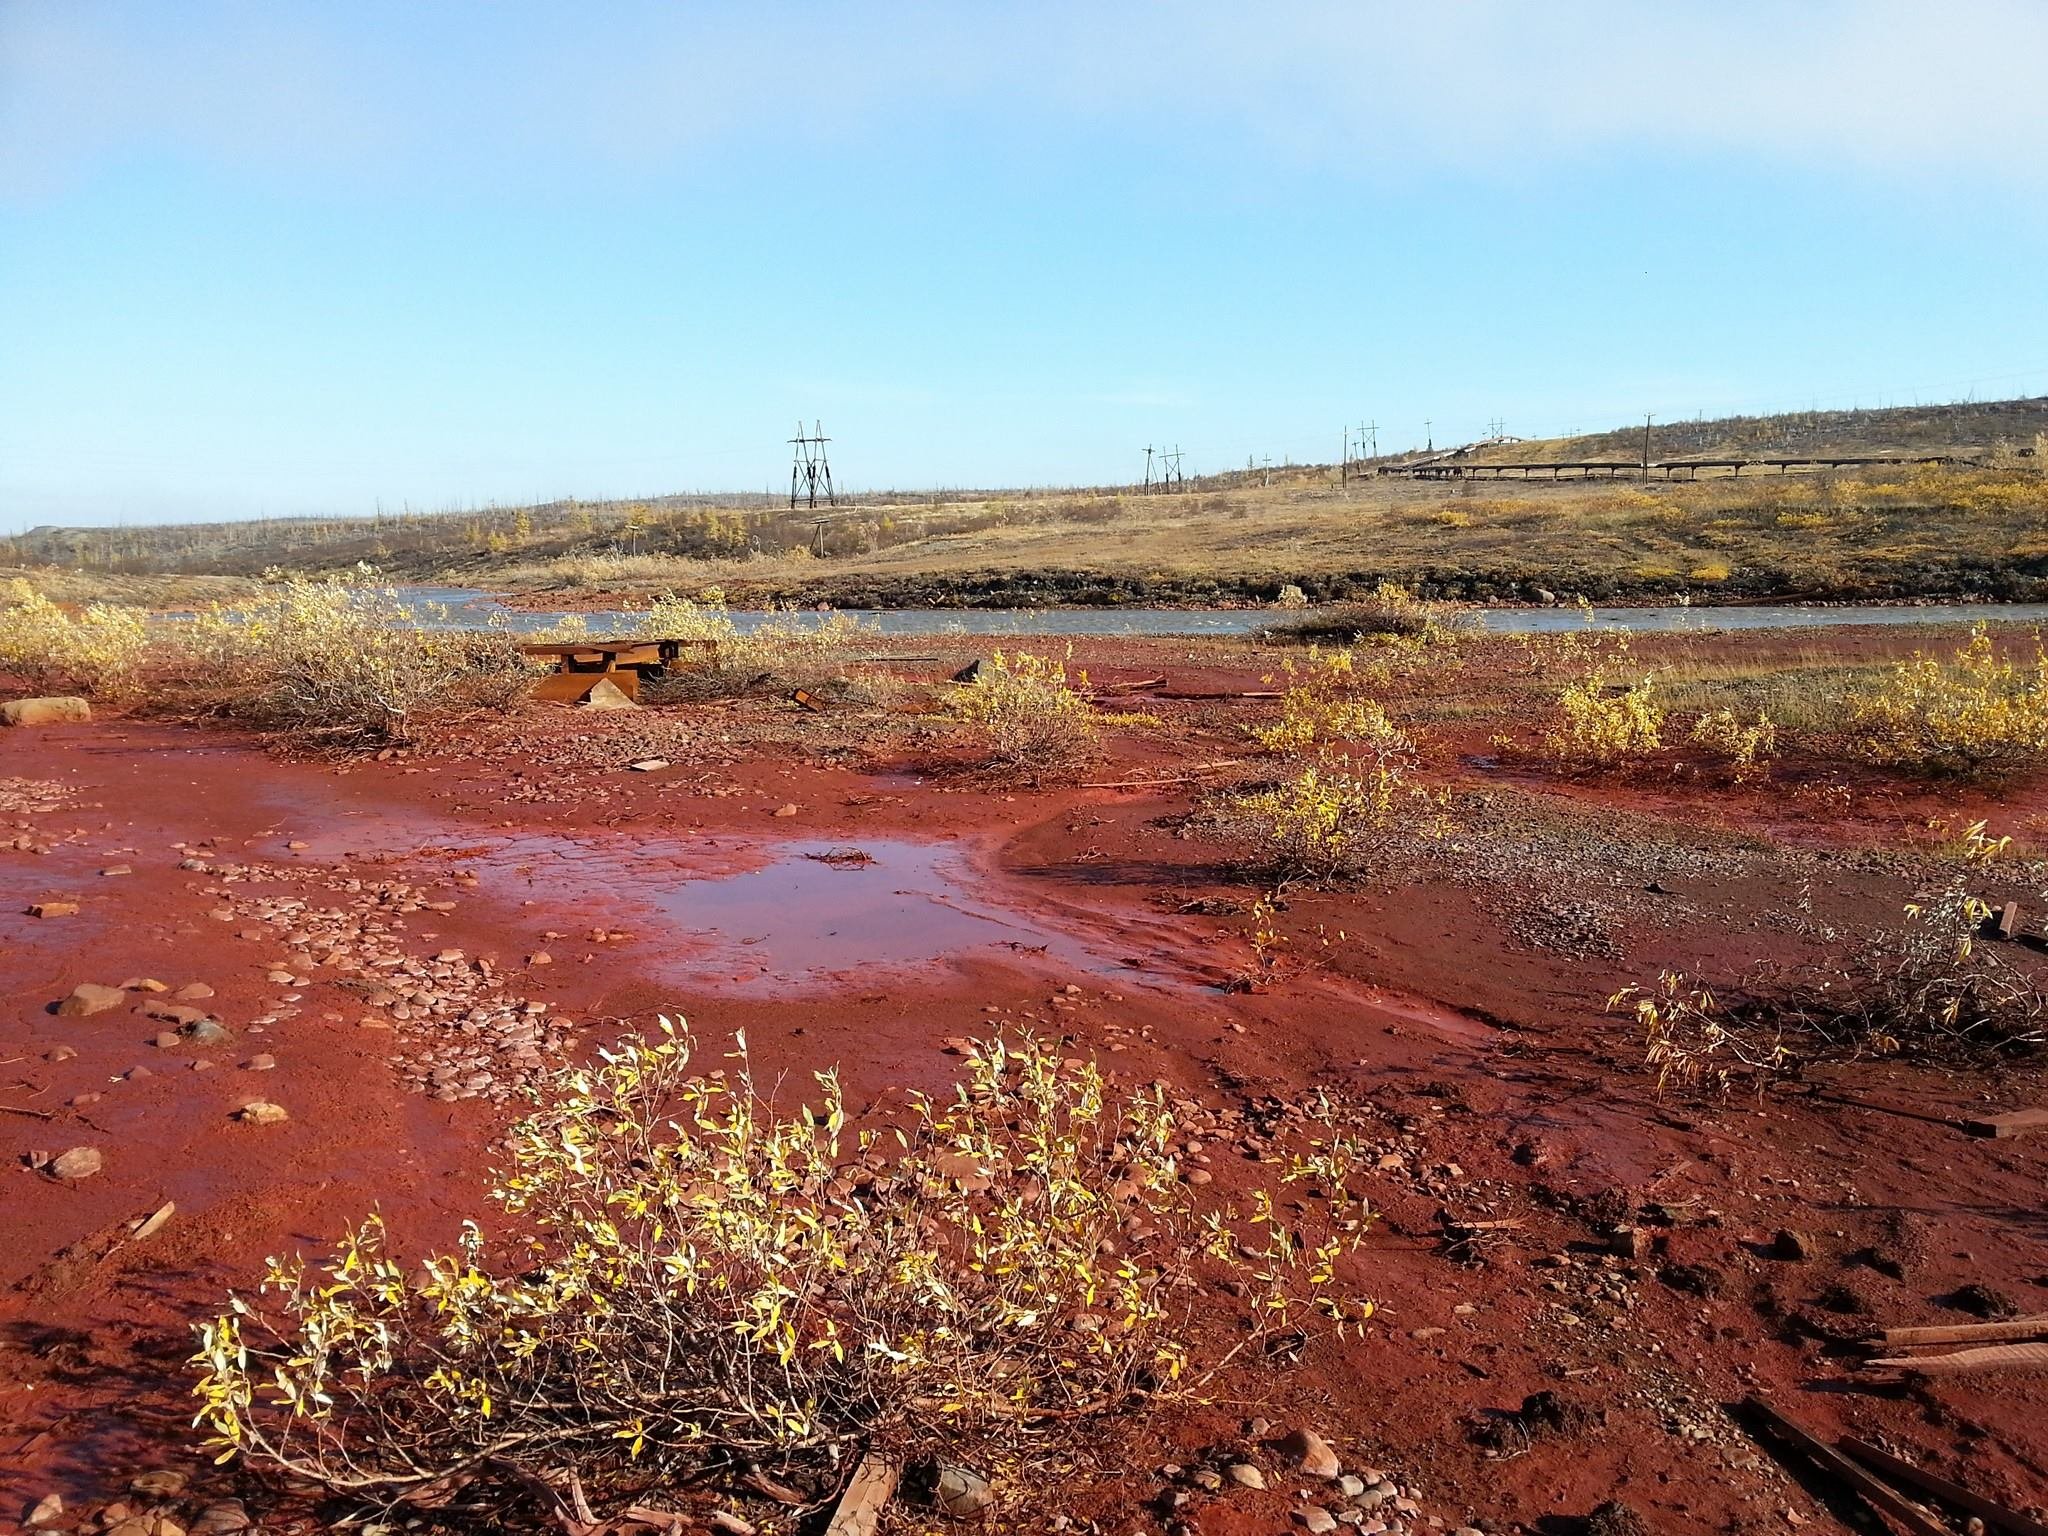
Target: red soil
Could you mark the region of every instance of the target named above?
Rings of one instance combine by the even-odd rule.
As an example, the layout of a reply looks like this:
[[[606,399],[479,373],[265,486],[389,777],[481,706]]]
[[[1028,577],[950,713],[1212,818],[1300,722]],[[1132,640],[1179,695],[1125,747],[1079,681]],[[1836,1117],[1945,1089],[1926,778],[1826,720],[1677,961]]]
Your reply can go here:
[[[1800,883],[1772,866],[1672,880],[1675,896],[1643,895],[1607,958],[1531,947],[1484,888],[1445,880],[1292,898],[1282,916],[1299,968],[1250,996],[1216,985],[1248,960],[1245,917],[1183,914],[1195,897],[1249,900],[1228,847],[1182,825],[1184,788],[1033,790],[867,774],[781,749],[741,751],[712,775],[548,770],[533,753],[309,766],[212,733],[118,722],[0,737],[0,777],[59,783],[74,803],[20,819],[48,852],[0,852],[0,1103],[52,1117],[0,1113],[0,1154],[100,1147],[105,1172],[72,1184],[20,1170],[0,1190],[0,1516],[51,1492],[104,1501],[149,1465],[194,1469],[178,1372],[193,1323],[279,1251],[315,1248],[374,1205],[406,1246],[444,1241],[480,1201],[507,1105],[411,1093],[391,1065],[395,1036],[356,1025],[364,1004],[315,972],[304,987],[264,979],[286,950],[277,933],[215,918],[210,876],[177,867],[188,853],[414,882],[455,909],[408,914],[403,947],[486,957],[590,1040],[677,1011],[714,1039],[743,1027],[766,1074],[841,1064],[852,1106],[950,1080],[942,1039],[1028,1018],[1069,1035],[1136,1082],[1160,1076],[1205,1105],[1330,1092],[1375,1118],[1394,1153],[1369,1190],[1382,1216],[1355,1269],[1381,1311],[1362,1342],[1313,1348],[1298,1371],[1234,1385],[1245,1396],[1146,1432],[1121,1480],[1051,1499],[1116,1531],[1159,1530],[1157,1467],[1233,1436],[1242,1417],[1313,1423],[1356,1464],[1412,1479],[1447,1522],[1556,1532],[1615,1497],[1661,1532],[1764,1531],[1827,1515],[1724,1411],[1753,1391],[1821,1434],[1864,1433],[1991,1496],[2039,1508],[2048,1491],[2048,1377],[2013,1372],[1894,1389],[1868,1384],[1820,1333],[1964,1318],[1938,1299],[1973,1281],[2048,1311],[2047,1140],[1973,1141],[1939,1121],[2043,1099],[2032,1075],[1969,1079],[1882,1063],[1831,1069],[1760,1104],[1678,1105],[1654,1098],[1626,1022],[1600,1011],[1607,994],[1673,963],[1712,976],[1791,943],[1767,918]],[[1931,801],[1858,792],[1845,819],[1829,799],[1780,792],[1549,784],[1551,795],[1665,819],[1678,840],[1762,829],[1808,845],[1854,848],[1912,827]],[[47,1011],[75,985],[206,981],[236,1038],[209,1051],[151,1046],[159,1027],[127,1008],[75,1019]],[[1225,701],[1119,744],[1101,779],[1143,776],[1233,752]],[[1243,663],[1171,645],[1116,644],[1091,657],[1098,679],[1170,665],[1178,688],[1259,686]],[[1471,1426],[1548,1388],[1589,1411],[1585,1421],[1490,1455]],[[908,895],[873,884],[851,905],[834,882],[877,878],[821,862],[774,863],[780,841],[897,849]],[[1180,1514],[1202,1532],[1284,1530],[1290,1499],[1276,1491],[1197,1500]],[[659,899],[691,879],[777,869],[733,921]],[[1824,865],[1831,916],[1894,909],[1897,885],[1846,856]],[[1654,1203],[1671,1215],[1639,1260],[1604,1259],[1593,1219]],[[1443,1216],[1520,1223],[1460,1246],[1445,1242]],[[259,1094],[288,1108],[284,1125],[239,1124],[230,1111]],[[123,1242],[127,1223],[170,1199],[177,1214],[146,1241]],[[1810,1262],[1770,1257],[1777,1228],[1811,1236]],[[259,1036],[245,1027],[293,991],[304,1000]],[[76,917],[21,915],[44,896],[78,900]],[[518,802],[536,780],[564,787],[551,804]],[[2040,806],[2030,792],[2004,812],[2021,824]],[[273,1073],[237,1066],[258,1049],[276,1056]],[[1871,1249],[1903,1278],[1852,1260]],[[853,921],[874,900],[890,921]]]

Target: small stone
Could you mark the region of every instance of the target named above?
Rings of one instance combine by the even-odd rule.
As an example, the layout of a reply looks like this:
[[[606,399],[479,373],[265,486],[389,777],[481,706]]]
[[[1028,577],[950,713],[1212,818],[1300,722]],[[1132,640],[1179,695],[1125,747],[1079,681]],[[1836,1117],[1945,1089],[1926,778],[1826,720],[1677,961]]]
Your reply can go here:
[[[53,1159],[48,1166],[49,1173],[57,1179],[71,1181],[87,1178],[99,1173],[103,1166],[103,1156],[96,1147],[82,1146],[70,1149]]]
[[[535,967],[553,964],[553,956],[548,952],[542,949],[529,956],[528,964]]]
[[[99,875],[103,877],[121,877],[133,874],[131,866],[124,864],[106,866],[98,871]]]
[[[1363,1480],[1352,1474],[1345,1474],[1337,1479],[1337,1486],[1340,1493],[1349,1498],[1354,1498],[1363,1493],[1366,1485]]]
[[[272,1102],[258,1099],[248,1102],[235,1112],[235,1117],[245,1123],[263,1125],[283,1122],[289,1118],[288,1113],[283,1107]]]
[[[161,1499],[172,1498],[183,1492],[188,1480],[184,1473],[169,1469],[145,1472],[133,1478],[128,1486],[130,1492],[150,1498]]]
[[[983,1512],[994,1502],[994,1491],[988,1478],[969,1468],[953,1464],[940,1463],[926,1469],[925,1479],[930,1503],[949,1518],[962,1519]]]
[[[1225,1468],[1226,1477],[1241,1486],[1262,1491],[1267,1485],[1262,1472],[1254,1465],[1240,1462],[1231,1464]]]
[[[799,812],[799,807],[793,803],[785,803],[777,808],[772,814],[778,818],[788,818],[797,816]]]
[[[583,698],[580,707],[596,711],[626,711],[637,710],[640,706],[607,677],[600,679]]]
[[[64,1505],[61,1496],[53,1492],[43,1497],[28,1514],[24,1523],[31,1529],[43,1528],[55,1523],[63,1515]]]
[[[1292,1512],[1293,1521],[1311,1533],[1325,1533],[1335,1531],[1338,1523],[1330,1512],[1318,1506],[1302,1506]]]
[[[251,1522],[243,1502],[238,1499],[227,1499],[206,1505],[194,1520],[190,1528],[190,1536],[234,1536],[250,1527]]]
[[[1771,1248],[1772,1257],[1790,1262],[1807,1262],[1814,1258],[1816,1249],[1813,1239],[1805,1233],[1792,1229],[1780,1229],[1774,1235]]]
[[[50,696],[8,701],[0,706],[0,727],[26,727],[65,723],[83,723],[91,720],[90,704],[84,698],[72,696]]]
[[[188,1025],[181,1032],[191,1042],[203,1045],[223,1043],[230,1038],[229,1031],[217,1020],[207,1018]]]
[[[54,1063],[74,1059],[78,1054],[75,1048],[66,1044],[61,1044],[52,1048],[45,1056],[45,1060]]]
[[[120,984],[123,991],[139,991],[152,994],[160,994],[168,990],[167,985],[160,980],[146,977],[132,977]]]
[[[651,758],[632,762],[629,766],[631,771],[646,773],[658,771],[669,766],[668,760],[659,758]]]
[[[78,903],[69,901],[54,900],[34,903],[27,908],[28,915],[39,918],[51,918],[72,916],[77,914],[80,908]]]
[[[94,1015],[122,1005],[126,1000],[126,995],[120,989],[89,983],[83,983],[75,987],[72,993],[58,1003],[56,1011],[60,1016],[75,1017]]]
[[[1305,1428],[1297,1428],[1275,1442],[1275,1450],[1295,1464],[1297,1470],[1305,1475],[1325,1480],[1335,1480],[1342,1471],[1341,1464],[1330,1444],[1315,1433]]]
[[[215,990],[209,984],[194,981],[178,988],[173,995],[182,1001],[196,1001],[209,999],[215,996]]]
[[[241,1064],[243,1070],[254,1072],[260,1072],[274,1070],[276,1066],[276,1062],[273,1056],[267,1053],[257,1053]]]

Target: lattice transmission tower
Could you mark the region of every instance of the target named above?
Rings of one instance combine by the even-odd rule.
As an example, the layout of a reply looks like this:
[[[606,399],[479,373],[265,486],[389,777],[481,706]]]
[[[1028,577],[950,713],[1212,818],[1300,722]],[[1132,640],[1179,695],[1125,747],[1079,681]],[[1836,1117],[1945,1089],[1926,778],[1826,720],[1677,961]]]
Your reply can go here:
[[[828,506],[837,504],[825,445],[830,441],[822,432],[821,422],[815,422],[808,436],[799,420],[796,436],[789,440],[794,449],[789,504],[792,510],[804,499],[812,509],[818,505],[821,487]]]

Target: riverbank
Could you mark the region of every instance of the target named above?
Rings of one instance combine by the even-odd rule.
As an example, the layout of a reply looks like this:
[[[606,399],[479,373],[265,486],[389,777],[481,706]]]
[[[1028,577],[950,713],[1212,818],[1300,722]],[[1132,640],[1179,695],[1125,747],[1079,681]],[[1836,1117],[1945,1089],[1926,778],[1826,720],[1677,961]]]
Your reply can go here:
[[[1376,1216],[1343,1276],[1378,1307],[1362,1335],[1233,1368],[1199,1402],[1062,1441],[1093,1470],[1004,1488],[1006,1521],[1155,1529],[1160,1507],[1203,1536],[1285,1528],[1302,1481],[1251,1425],[1313,1426],[1351,1468],[1391,1473],[1368,1518],[1548,1531],[1618,1499],[1651,1530],[1693,1536],[1830,1518],[1726,1410],[1757,1392],[1821,1434],[1878,1436],[1919,1463],[2024,1506],[2048,1457],[2048,1390],[2026,1373],[1931,1380],[1902,1395],[1869,1384],[1844,1341],[1874,1326],[1960,1320],[1977,1296],[2035,1311],[2048,1256],[2034,1221],[2048,1143],[1973,1141],[1954,1118],[2041,1101],[2044,1083],[2023,1061],[1978,1076],[1892,1060],[1832,1063],[1754,1097],[1658,1097],[1635,1023],[1604,1000],[1664,969],[1817,963],[1888,920],[1939,864],[1929,820],[1985,818],[2039,856],[2048,800],[2038,772],[1990,789],[1922,782],[1796,750],[1751,781],[1702,770],[1679,744],[1633,775],[1563,774],[1501,759],[1495,737],[1532,735],[1549,700],[1517,643],[1481,641],[1383,691],[1464,828],[1457,854],[1345,889],[1287,888],[1262,912],[1245,848],[1209,813],[1215,791],[1272,776],[1245,732],[1274,714],[1265,679],[1287,658],[1239,641],[1081,639],[1070,664],[1113,701],[1100,759],[1063,785],[967,774],[927,716],[850,696],[815,713],[775,694],[602,715],[535,703],[471,719],[415,749],[334,763],[294,762],[235,732],[120,721],[0,735],[0,977],[0,1055],[17,1060],[0,1141],[18,1159],[89,1145],[103,1160],[94,1177],[15,1176],[0,1278],[0,1482],[22,1508],[56,1491],[75,1515],[119,1497],[191,1518],[231,1497],[271,1524],[285,1495],[190,1449],[186,1330],[281,1253],[313,1251],[374,1204],[408,1260],[479,1212],[500,1136],[535,1074],[680,1012],[718,1049],[743,1029],[762,1080],[795,1086],[838,1064],[855,1122],[955,1074],[952,1038],[1031,1028],[1103,1067],[1115,1089],[1165,1084],[1188,1166],[1237,1199],[1268,1180],[1291,1135],[1345,1136]],[[1634,651],[1690,709],[1786,676],[1839,692],[1923,638],[1871,628],[1777,636],[1650,635]],[[891,675],[934,688],[979,651],[960,637]],[[129,984],[116,1007],[85,1018],[49,1010],[76,986]],[[227,1032],[212,1045],[150,1008],[199,1009]],[[1191,1292],[1205,1328],[1226,1328],[1230,1297]],[[127,1492],[147,1471],[179,1474],[175,1494]],[[234,1117],[255,1096],[288,1111],[273,1125]],[[1309,1503],[1362,1507],[1318,1483]],[[1214,1474],[1262,1465],[1261,1488]],[[1161,678],[1135,708],[1121,689]]]

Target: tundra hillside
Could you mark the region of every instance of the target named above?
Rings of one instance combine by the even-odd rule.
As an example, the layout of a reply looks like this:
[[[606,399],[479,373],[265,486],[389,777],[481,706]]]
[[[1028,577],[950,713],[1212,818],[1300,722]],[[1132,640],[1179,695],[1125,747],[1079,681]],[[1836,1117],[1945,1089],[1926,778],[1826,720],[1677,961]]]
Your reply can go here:
[[[866,494],[814,512],[771,496],[677,496],[346,519],[293,519],[162,528],[35,529],[10,541],[15,561],[101,573],[209,573],[255,576],[272,567],[317,574],[372,563],[393,578],[581,600],[716,588],[737,604],[828,601],[841,606],[1180,605],[1273,601],[1290,584],[1314,601],[1362,595],[1391,580],[1429,597],[1491,602],[1872,600],[1942,597],[2026,599],[2048,592],[2048,487],[2035,441],[2048,426],[2048,401],[1694,422],[1657,429],[1657,462],[1780,456],[1924,456],[1945,461],[1684,478],[1414,480],[1385,473],[1413,460],[1225,474],[1189,481],[1186,490],[959,491]],[[1641,428],[1578,438],[1475,445],[1458,453],[1463,467],[1635,458]]]

